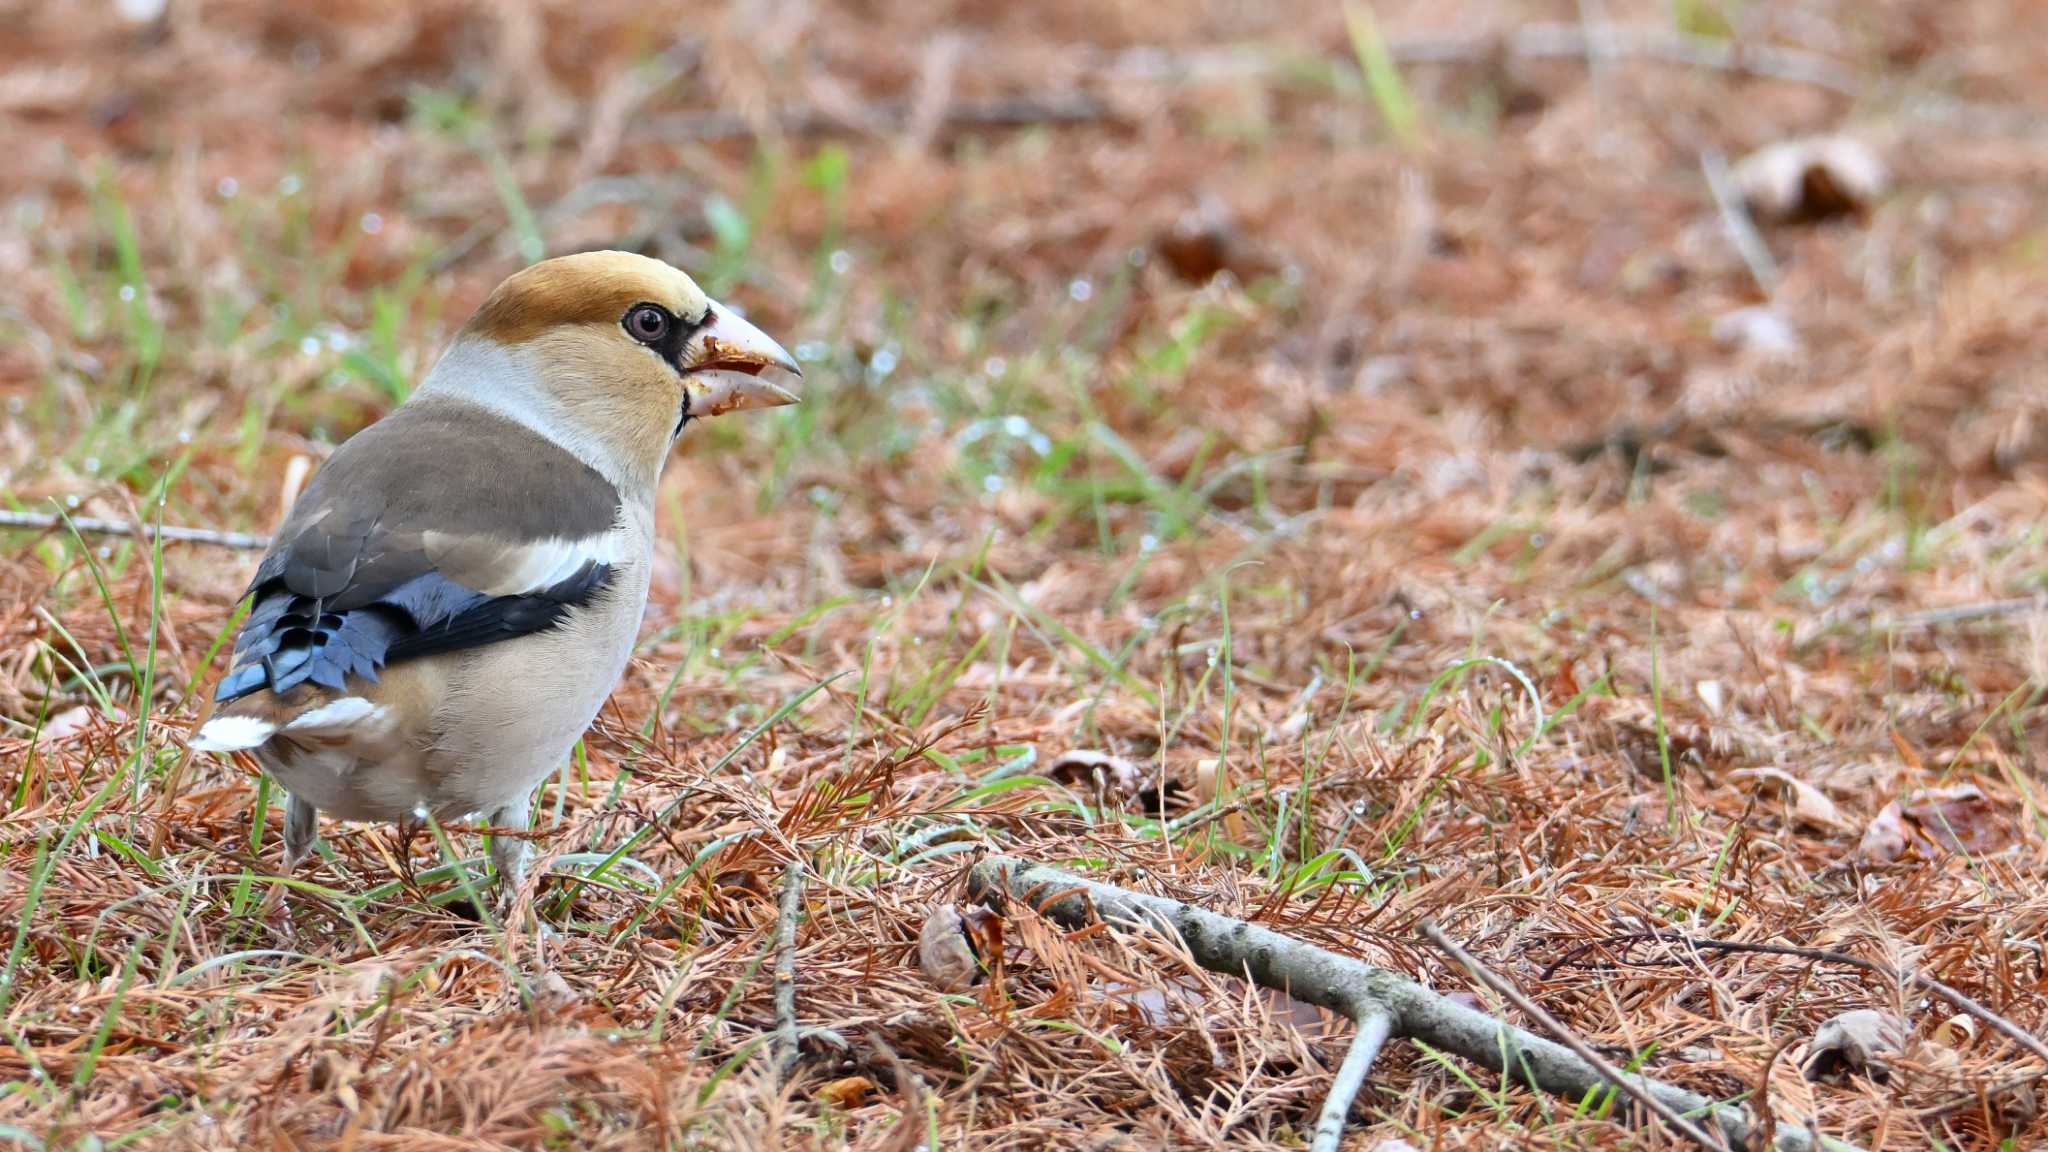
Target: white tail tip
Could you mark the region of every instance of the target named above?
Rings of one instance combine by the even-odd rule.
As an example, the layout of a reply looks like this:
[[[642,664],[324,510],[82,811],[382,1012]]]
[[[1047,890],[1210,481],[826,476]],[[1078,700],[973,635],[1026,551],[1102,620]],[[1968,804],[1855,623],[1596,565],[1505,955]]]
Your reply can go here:
[[[266,742],[276,730],[275,725],[258,717],[229,715],[211,719],[197,731],[189,743],[190,749],[200,752],[228,752],[253,748]]]

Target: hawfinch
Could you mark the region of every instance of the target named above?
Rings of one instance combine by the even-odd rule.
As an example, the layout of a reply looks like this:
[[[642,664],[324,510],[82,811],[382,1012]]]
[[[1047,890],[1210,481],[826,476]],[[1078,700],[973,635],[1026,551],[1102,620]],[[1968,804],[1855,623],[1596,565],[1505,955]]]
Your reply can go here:
[[[635,643],[649,589],[656,485],[672,445],[691,420],[797,400],[760,373],[799,368],[779,345],[664,262],[624,252],[591,252],[541,262],[508,278],[466,324],[409,400],[340,446],[314,476],[264,558],[246,594],[253,602],[216,698],[222,707],[191,740],[196,751],[247,751],[286,790],[284,864],[290,871],[313,849],[319,811],[351,820],[456,820],[483,815],[497,828],[526,829],[531,791],[563,761],[619,680]],[[504,899],[517,892],[526,864],[523,838],[498,836],[491,848]]]

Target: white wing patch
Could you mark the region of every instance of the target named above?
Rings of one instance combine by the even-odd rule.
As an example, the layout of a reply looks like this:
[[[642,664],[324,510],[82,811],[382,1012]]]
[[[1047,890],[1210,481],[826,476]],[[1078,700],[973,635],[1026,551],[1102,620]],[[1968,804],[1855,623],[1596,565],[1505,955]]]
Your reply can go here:
[[[276,726],[269,721],[253,716],[230,715],[214,717],[200,728],[189,742],[189,747],[196,752],[229,752],[257,747],[269,739],[276,731]]]
[[[342,697],[297,715],[285,725],[284,731],[309,734],[334,732],[345,729],[374,728],[384,718],[385,710],[360,697]]]
[[[571,578],[588,563],[617,564],[627,552],[624,532],[614,529],[598,535],[576,538],[553,537],[533,542],[508,542],[481,537],[429,531],[422,534],[422,543],[430,561],[448,578],[490,596],[517,595],[537,591]]]

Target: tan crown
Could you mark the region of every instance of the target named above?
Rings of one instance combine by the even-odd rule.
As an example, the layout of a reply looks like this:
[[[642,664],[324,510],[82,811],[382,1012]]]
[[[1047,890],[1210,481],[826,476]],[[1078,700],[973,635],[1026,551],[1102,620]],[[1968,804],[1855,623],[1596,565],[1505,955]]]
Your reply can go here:
[[[537,263],[507,278],[465,325],[465,333],[482,336],[506,345],[524,344],[563,324],[618,324],[632,305],[644,302],[660,305],[689,324],[701,319],[710,302],[701,289],[684,273],[659,260],[624,251],[596,251],[560,257]]]

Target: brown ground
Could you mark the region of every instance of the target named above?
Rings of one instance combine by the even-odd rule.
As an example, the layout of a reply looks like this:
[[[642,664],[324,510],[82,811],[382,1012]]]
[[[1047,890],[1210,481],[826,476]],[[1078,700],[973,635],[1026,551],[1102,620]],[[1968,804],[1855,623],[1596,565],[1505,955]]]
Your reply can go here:
[[[1091,0],[736,5],[185,1],[141,24],[100,3],[0,3],[0,486],[17,508],[136,518],[169,476],[163,522],[261,532],[277,521],[289,474],[386,409],[491,285],[536,252],[631,245],[687,267],[805,354],[805,406],[698,431],[669,472],[665,556],[640,656],[575,769],[539,797],[550,944],[477,926],[432,837],[338,824],[296,888],[274,883],[278,811],[253,845],[254,775],[183,751],[253,552],[167,546],[157,613],[148,547],[17,530],[0,544],[0,921],[18,925],[0,994],[0,1137],[58,1147],[1302,1147],[1347,1032],[1188,970],[1156,940],[1073,937],[1012,909],[1001,982],[947,998],[919,973],[912,942],[978,852],[1004,850],[1155,888],[1414,972],[1449,992],[1472,985],[1415,934],[1430,917],[1592,1042],[1701,1093],[1767,1092],[1779,1115],[1874,1148],[2021,1147],[2040,1137],[2030,1093],[1976,1093],[2039,1065],[1923,993],[1833,963],[1619,945],[1642,928],[1830,948],[1931,972],[2029,1028],[2048,1024],[2043,784],[2048,620],[2029,606],[2048,578],[2048,7],[2025,1],[1377,4],[1400,84],[1368,86],[1341,5]],[[1396,1044],[1356,1113],[1352,1149],[1677,1146]],[[1846,217],[1764,226],[1785,349],[1703,178],[1703,157],[1843,130],[1890,167],[1890,187]],[[794,850],[810,864],[796,982],[805,1060],[781,1091],[767,1060],[776,887]],[[1805,1082],[1806,1044],[1823,1020],[1855,1007],[1903,1012],[1911,1038],[1886,1081]],[[1536,51],[1602,17],[1730,63]],[[1100,788],[1056,759],[1078,748],[1127,757],[1138,778]],[[572,877],[646,828],[629,865],[580,890]],[[821,677],[850,672],[731,757],[745,735]]]

